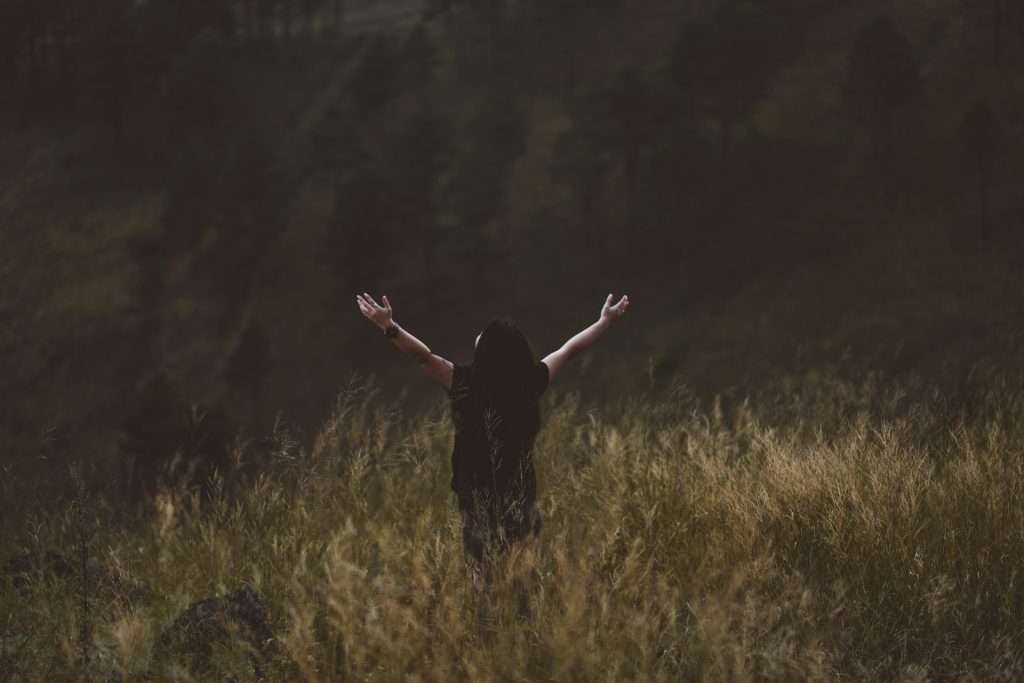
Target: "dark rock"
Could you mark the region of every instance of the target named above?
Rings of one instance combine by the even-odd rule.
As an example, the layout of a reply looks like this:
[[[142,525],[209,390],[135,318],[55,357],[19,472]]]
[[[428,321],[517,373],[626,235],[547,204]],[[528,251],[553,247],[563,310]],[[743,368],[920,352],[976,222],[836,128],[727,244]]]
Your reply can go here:
[[[47,551],[42,557],[26,553],[8,558],[3,565],[4,575],[11,581],[15,588],[21,589],[41,574],[49,574],[58,578],[65,578],[73,573],[74,568],[69,558],[59,553]]]
[[[22,591],[28,588],[30,584],[40,580],[53,579],[63,580],[80,579],[76,565],[72,558],[54,551],[47,551],[41,555],[28,553],[10,557],[3,564],[3,573],[11,582],[15,589]],[[90,591],[107,599],[114,599],[126,605],[134,603],[147,597],[147,592],[128,577],[113,573],[102,566],[97,558],[91,556],[86,563]]]
[[[283,649],[278,642],[270,625],[267,611],[256,590],[250,584],[243,584],[240,588],[226,595],[209,598],[189,604],[168,628],[162,632],[157,642],[157,655],[159,659],[183,659],[192,671],[205,671],[208,667],[214,645],[223,645],[234,639],[244,642],[253,655],[253,664],[258,673],[262,664],[272,659],[281,659]]]

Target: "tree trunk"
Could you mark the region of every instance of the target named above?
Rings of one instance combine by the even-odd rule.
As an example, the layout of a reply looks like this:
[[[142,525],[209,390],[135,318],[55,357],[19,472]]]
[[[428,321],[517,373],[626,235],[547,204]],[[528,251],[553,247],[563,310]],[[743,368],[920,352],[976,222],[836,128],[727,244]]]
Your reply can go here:
[[[735,124],[731,110],[727,107],[722,107],[719,116],[720,168],[720,178],[721,184],[720,189],[724,200],[728,203],[729,193],[732,185],[733,165],[732,161],[734,144]]]
[[[895,194],[895,165],[894,161],[895,129],[895,120],[892,112],[885,112],[880,118],[880,128],[876,142],[876,155],[882,180],[884,194],[891,204]]]
[[[627,200],[630,207],[634,206],[637,174],[637,170],[639,163],[639,153],[637,145],[631,142],[624,155],[624,176],[627,193]]]
[[[985,151],[979,151],[978,156],[978,187],[981,215],[981,235],[982,239],[986,240],[990,237],[992,229],[990,214],[990,197],[992,162],[991,158],[987,158]]]
[[[286,44],[291,42],[292,20],[293,16],[292,9],[292,0],[286,0],[280,5],[283,16],[283,40]]]
[[[489,0],[486,11],[487,34],[488,45],[485,49],[488,53],[490,70],[492,77],[500,77],[502,68],[502,5],[501,0]]]
[[[307,44],[312,45],[314,41],[315,4],[314,4],[313,0],[304,0],[305,30]]]
[[[253,2],[256,0],[243,0],[243,40],[247,46],[251,46],[254,41],[253,12]]]
[[[992,30],[992,50],[993,66],[997,69],[1001,68],[1003,59],[1003,49],[1002,28],[1004,21],[1003,0],[992,0],[992,16],[991,20]]]
[[[257,39],[262,40],[266,39],[268,25],[267,8],[267,4],[268,0],[250,0],[256,3],[256,31]]]

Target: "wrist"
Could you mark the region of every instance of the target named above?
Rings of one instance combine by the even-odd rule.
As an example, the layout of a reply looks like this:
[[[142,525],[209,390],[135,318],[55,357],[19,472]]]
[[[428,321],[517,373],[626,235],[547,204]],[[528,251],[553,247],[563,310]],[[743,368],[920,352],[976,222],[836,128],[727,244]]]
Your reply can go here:
[[[378,326],[381,330],[385,330],[395,324],[393,320],[391,319],[390,319],[378,325]]]

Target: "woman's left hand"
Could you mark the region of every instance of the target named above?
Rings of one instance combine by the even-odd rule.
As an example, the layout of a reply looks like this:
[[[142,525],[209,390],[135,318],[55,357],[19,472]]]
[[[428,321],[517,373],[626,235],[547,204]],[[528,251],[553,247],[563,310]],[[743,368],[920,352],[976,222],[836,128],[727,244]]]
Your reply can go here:
[[[377,304],[375,300],[366,292],[361,295],[357,294],[356,298],[358,306],[365,317],[382,329],[386,328],[393,324],[392,313],[392,308],[386,296],[382,296],[383,306]]]

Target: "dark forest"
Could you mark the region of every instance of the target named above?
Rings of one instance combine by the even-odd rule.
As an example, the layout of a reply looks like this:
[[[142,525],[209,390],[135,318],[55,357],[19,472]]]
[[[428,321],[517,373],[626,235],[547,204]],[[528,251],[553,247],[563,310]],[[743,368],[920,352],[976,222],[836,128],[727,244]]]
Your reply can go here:
[[[634,302],[629,317],[559,379],[545,448],[654,453],[643,424],[724,459],[685,476],[717,486],[734,455],[781,438],[780,452],[795,453],[808,438],[825,450],[863,433],[882,439],[879,453],[940,452],[976,438],[1004,456],[997,494],[926,477],[935,495],[916,509],[893,492],[893,509],[955,513],[960,500],[991,495],[1019,508],[1020,391],[1024,384],[1024,4],[1006,0],[917,2],[801,0],[0,0],[0,443],[6,556],[48,552],[25,541],[35,515],[50,515],[48,547],[85,548],[81,510],[126,529],[113,548],[169,509],[188,517],[194,532],[229,529],[230,492],[254,505],[262,467],[321,503],[332,499],[295,463],[328,452],[350,476],[361,452],[376,453],[383,472],[425,464],[388,461],[395,448],[433,453],[431,489],[406,495],[402,484],[345,479],[346,492],[366,485],[380,506],[413,499],[444,517],[447,433],[430,420],[445,396],[352,308],[355,293],[387,294],[399,322],[447,359],[468,364],[476,335],[491,316],[508,315],[522,327],[539,359],[593,319],[610,291]],[[324,644],[354,628],[344,619],[305,626],[283,606],[321,604],[288,582],[262,586],[291,659],[268,655],[280,680],[347,680],[399,659],[427,680],[484,679],[749,679],[948,677],[981,680],[1024,665],[1024,656],[991,602],[942,621],[945,579],[974,596],[1004,590],[1008,569],[963,585],[949,566],[872,608],[891,615],[904,608],[918,615],[890,622],[848,605],[852,626],[751,655],[737,671],[716,654],[735,645],[741,599],[686,550],[659,555],[646,535],[641,507],[614,519],[579,490],[579,509],[594,510],[594,529],[623,529],[595,544],[593,581],[620,581],[643,560],[662,603],[683,604],[657,568],[686,571],[718,614],[721,641],[666,645],[666,614],[645,613],[649,650],[608,650],[608,666],[559,639],[558,633],[627,633],[630,597],[619,593],[611,622],[544,622],[545,651],[518,670],[511,645],[493,671],[476,659],[458,664],[440,644],[392,652],[380,642],[348,660]],[[768,536],[808,551],[758,575],[752,591],[791,606],[805,578],[821,598],[838,575],[851,595],[885,594],[885,558],[820,560],[819,526],[799,527],[781,508]],[[10,655],[37,615],[0,638],[0,674],[36,681],[43,670],[78,681],[116,670],[128,680],[158,664],[118,658],[116,647],[71,628],[67,664]],[[188,599],[227,586],[247,571],[185,570],[175,592],[95,629],[169,623]],[[964,541],[976,556],[1021,551],[1019,512],[997,532]],[[730,524],[725,513],[661,508],[656,526]],[[693,500],[638,473],[608,469],[651,500]],[[331,527],[374,517],[365,505],[316,521],[327,558]],[[388,549],[361,549],[345,559],[373,575],[388,565]],[[718,499],[756,495],[759,476],[745,470]],[[861,650],[846,659],[817,656],[865,634]],[[723,567],[747,553],[707,540]],[[765,472],[766,487],[784,499],[786,477]],[[563,670],[551,654],[564,646],[580,658]],[[929,659],[924,643],[938,633],[947,649]],[[892,564],[917,567],[913,543]],[[886,643],[907,633],[901,660]],[[796,615],[788,634],[814,631]],[[953,541],[934,528],[932,548]],[[928,612],[934,631],[913,631]],[[1016,586],[1006,600],[1024,606]]]

